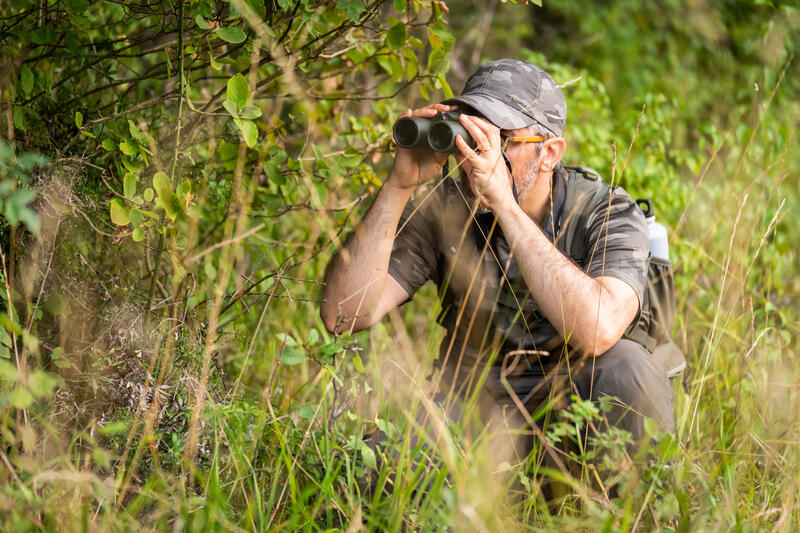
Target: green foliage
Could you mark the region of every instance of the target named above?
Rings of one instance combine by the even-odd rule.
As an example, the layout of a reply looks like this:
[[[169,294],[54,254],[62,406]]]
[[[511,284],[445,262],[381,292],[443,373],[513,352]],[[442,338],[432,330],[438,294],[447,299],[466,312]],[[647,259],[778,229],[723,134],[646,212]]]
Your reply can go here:
[[[0,343],[0,401],[2,449],[0,520],[3,529],[380,530],[656,530],[676,519],[682,531],[798,528],[797,421],[798,276],[796,122],[798,11],[768,2],[545,3],[542,9],[503,3],[339,0],[332,2],[251,1],[111,2],[22,0],[0,7],[0,61],[7,74],[0,84],[0,125],[9,140],[0,142],[0,225],[3,231]],[[464,421],[450,421],[424,390],[439,339],[437,294],[429,287],[384,323],[357,335],[329,336],[318,321],[318,288],[328,257],[360,215],[392,165],[391,125],[400,112],[453,94],[481,59],[515,56],[543,65],[563,85],[569,106],[566,162],[592,166],[637,197],[653,197],[659,221],[669,227],[680,302],[675,335],[693,367],[684,392],[676,385],[677,434],[653,432],[650,445],[631,452],[630,436],[617,429],[586,433],[606,415],[609,404],[578,401],[552,415],[530,455],[495,465],[489,425],[473,416],[476,406],[466,401]],[[551,463],[553,445],[567,472]],[[367,437],[379,431],[388,438],[377,443]]]
[[[4,141],[0,139],[0,215],[3,217],[0,222],[6,224],[12,228],[16,228],[21,224],[25,224],[29,230],[36,234],[39,230],[39,220],[36,214],[29,205],[36,196],[35,190],[26,186],[30,181],[30,173],[38,166],[44,166],[47,162],[47,158],[35,153],[26,153],[16,156],[10,146]]]

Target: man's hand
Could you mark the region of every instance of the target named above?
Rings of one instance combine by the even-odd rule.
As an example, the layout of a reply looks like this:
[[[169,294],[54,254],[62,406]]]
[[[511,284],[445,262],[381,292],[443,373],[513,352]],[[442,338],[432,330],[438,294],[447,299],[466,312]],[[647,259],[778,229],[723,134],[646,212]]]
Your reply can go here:
[[[436,152],[428,148],[408,149],[397,147],[397,151],[391,172],[386,183],[396,188],[413,190],[420,185],[435,178],[442,168],[447,159],[448,154]],[[431,118],[440,112],[455,110],[457,107],[438,103],[413,111],[409,109],[398,118],[411,116],[418,117]]]
[[[477,145],[475,150],[471,149],[464,139],[458,136],[456,142],[461,155],[456,158],[464,168],[469,180],[470,187],[483,206],[495,212],[514,200],[511,183],[512,178],[504,162],[500,134],[500,129],[488,121],[482,118],[461,114],[459,120],[473,138]]]

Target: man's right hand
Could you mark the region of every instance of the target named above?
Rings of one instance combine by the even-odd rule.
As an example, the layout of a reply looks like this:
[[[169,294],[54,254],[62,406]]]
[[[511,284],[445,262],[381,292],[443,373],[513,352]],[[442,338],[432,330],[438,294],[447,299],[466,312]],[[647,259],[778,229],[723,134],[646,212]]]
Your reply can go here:
[[[406,149],[397,147],[397,151],[391,172],[387,180],[387,184],[400,189],[412,190],[422,184],[435,178],[447,160],[449,154],[436,152],[428,148]],[[431,118],[440,112],[455,110],[457,107],[438,103],[413,111],[409,109],[398,118],[409,116]]]

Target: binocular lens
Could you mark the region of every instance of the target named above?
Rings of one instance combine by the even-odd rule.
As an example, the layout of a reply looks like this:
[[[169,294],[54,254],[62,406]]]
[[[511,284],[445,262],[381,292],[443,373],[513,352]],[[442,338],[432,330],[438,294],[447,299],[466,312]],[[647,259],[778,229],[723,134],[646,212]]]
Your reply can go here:
[[[438,152],[455,152],[455,138],[456,134],[453,130],[452,126],[447,122],[442,121],[434,125],[430,130],[428,136],[428,141],[431,148]]]
[[[459,122],[457,113],[450,112],[437,114],[433,119],[418,117],[403,117],[397,120],[393,127],[393,137],[398,146],[405,149],[429,147],[435,151],[445,153],[458,153],[455,143],[455,137],[460,134],[473,149],[475,144],[471,137]]]
[[[396,121],[393,130],[393,135],[396,142],[401,148],[413,148],[423,144],[426,140],[427,127],[430,120],[411,117],[404,117]]]

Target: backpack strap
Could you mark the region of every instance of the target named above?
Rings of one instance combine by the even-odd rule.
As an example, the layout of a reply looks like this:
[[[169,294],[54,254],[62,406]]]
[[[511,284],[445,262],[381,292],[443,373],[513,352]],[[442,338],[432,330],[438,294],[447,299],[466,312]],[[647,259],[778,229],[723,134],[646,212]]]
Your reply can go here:
[[[584,257],[587,251],[586,244],[582,238],[576,238],[583,228],[590,209],[604,198],[608,198],[610,186],[604,182],[597,172],[587,167],[579,166],[563,166],[567,174],[565,199],[560,216],[561,220],[555,242],[556,247],[569,257],[574,258]]]

